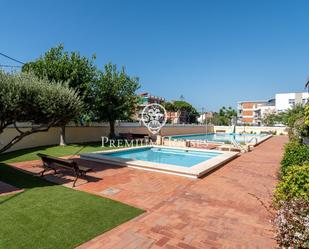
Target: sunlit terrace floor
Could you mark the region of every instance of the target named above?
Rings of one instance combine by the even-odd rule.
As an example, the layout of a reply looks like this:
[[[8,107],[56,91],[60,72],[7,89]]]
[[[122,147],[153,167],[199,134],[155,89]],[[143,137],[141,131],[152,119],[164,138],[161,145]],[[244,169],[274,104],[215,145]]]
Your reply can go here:
[[[282,136],[276,136],[256,147],[252,152],[244,154],[203,178],[196,180],[124,167],[102,166],[92,162],[79,161],[94,168],[95,172],[90,174],[89,183],[84,180],[78,180],[76,189],[93,193],[127,203],[146,210],[144,214],[105,233],[84,244],[80,248],[100,249],[105,248],[181,248],[185,249],[194,248],[275,248],[276,244],[270,221],[270,216],[266,209],[261,205],[260,201],[269,204],[271,200],[272,191],[275,186],[284,143],[287,142],[287,138]],[[41,169],[32,166],[40,165],[39,161],[10,164],[32,172],[37,172]],[[46,178],[68,186],[72,186],[71,177],[55,176],[50,174]]]

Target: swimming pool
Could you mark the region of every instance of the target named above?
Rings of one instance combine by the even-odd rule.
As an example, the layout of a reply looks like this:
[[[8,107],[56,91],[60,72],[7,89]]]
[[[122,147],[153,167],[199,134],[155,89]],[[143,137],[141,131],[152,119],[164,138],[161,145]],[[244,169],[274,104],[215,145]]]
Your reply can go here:
[[[160,146],[152,145],[154,146],[147,146],[126,148],[107,151],[103,151],[80,154],[81,159],[93,161],[101,163],[104,168],[107,165],[126,166],[146,170],[184,176],[193,178],[197,178],[218,167],[224,163],[235,158],[238,154],[238,152],[233,152],[213,151],[202,149],[198,149],[174,147]]]
[[[164,148],[153,147],[149,148],[141,148],[132,150],[122,151],[107,154],[106,156],[110,157],[127,159],[134,160],[139,160],[157,163],[169,164],[178,166],[187,167],[191,167],[197,164],[215,157],[223,153],[216,152],[208,151],[206,152],[190,150],[182,149],[174,149]]]
[[[209,133],[207,134],[200,134],[180,135],[168,137],[166,137],[175,140],[203,140],[221,142],[231,142],[232,139],[236,140],[238,143],[242,143],[258,142],[262,140],[268,136],[267,134],[249,134],[229,133]]]

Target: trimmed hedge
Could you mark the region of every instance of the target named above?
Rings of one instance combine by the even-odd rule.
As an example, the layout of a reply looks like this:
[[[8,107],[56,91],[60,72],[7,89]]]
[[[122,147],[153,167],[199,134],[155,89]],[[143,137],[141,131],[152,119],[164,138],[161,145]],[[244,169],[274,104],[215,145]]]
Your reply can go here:
[[[287,168],[286,174],[282,176],[282,180],[277,186],[275,193],[275,200],[278,204],[280,201],[284,201],[289,200],[293,198],[301,198],[306,201],[309,202],[309,163],[308,165],[298,166],[291,166]]]
[[[303,145],[296,141],[290,141],[285,147],[285,151],[283,159],[281,163],[281,180],[277,186],[274,197],[274,203],[277,210],[275,221],[277,232],[276,238],[280,248],[309,248],[309,167],[309,146]]]
[[[285,145],[285,151],[283,159],[281,162],[281,175],[282,177],[286,174],[289,167],[296,165],[300,165],[309,164],[309,146],[300,144],[300,143],[293,141]]]

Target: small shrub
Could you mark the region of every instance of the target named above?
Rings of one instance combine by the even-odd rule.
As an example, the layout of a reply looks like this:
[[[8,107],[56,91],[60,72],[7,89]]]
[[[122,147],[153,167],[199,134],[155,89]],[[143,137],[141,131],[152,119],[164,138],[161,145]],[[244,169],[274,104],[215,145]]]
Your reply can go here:
[[[281,172],[282,176],[286,174],[287,170],[290,166],[297,165],[301,165],[305,164],[309,162],[309,146],[307,145],[301,145],[299,142],[295,141],[290,141],[285,147],[285,151],[283,159],[281,162]]]
[[[294,198],[301,198],[308,202],[308,206],[309,204],[309,163],[308,165],[298,166],[293,166],[289,167],[286,173],[282,178],[282,180],[277,186],[275,193],[275,201],[278,205],[283,199],[283,201],[288,200]]]
[[[305,107],[305,124],[309,126],[309,103],[307,103]]]
[[[309,207],[308,202],[302,199],[294,199],[288,201],[282,202],[281,208],[277,212],[275,220],[275,224],[277,228],[277,234],[276,238],[277,242],[281,248],[309,248]]]

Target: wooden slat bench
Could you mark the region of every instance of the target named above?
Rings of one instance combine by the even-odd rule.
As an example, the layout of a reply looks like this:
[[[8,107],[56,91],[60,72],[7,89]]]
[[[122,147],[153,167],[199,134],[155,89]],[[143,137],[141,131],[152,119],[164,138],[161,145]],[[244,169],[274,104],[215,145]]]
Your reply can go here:
[[[88,172],[92,171],[92,169],[84,166],[79,165],[75,162],[72,160],[68,159],[64,159],[51,156],[39,153],[38,155],[42,160],[44,169],[40,174],[42,177],[46,171],[50,170],[54,170],[55,174],[57,174],[57,169],[62,168],[70,170],[74,172],[75,177],[73,185],[74,188],[76,183],[76,182],[79,177],[81,177],[85,176]]]

